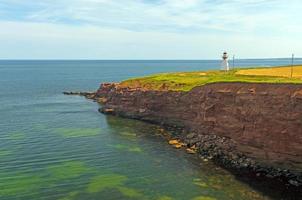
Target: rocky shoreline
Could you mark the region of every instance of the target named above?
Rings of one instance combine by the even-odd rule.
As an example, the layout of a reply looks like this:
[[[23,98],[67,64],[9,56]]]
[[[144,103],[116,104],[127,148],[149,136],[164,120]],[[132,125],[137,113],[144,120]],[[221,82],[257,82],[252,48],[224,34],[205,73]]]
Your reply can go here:
[[[202,159],[210,160],[231,171],[240,178],[249,177],[256,180],[256,184],[263,182],[279,189],[285,194],[284,199],[302,199],[302,122],[302,85],[250,84],[235,83],[221,84],[214,84],[196,88],[189,92],[155,91],[148,91],[138,88],[124,88],[116,84],[101,84],[100,89],[95,93],[80,93],[74,95],[81,95],[94,100],[101,104],[100,112],[107,114],[140,120],[161,125],[165,128],[174,130],[179,134],[173,139],[181,141],[187,149],[195,149]],[[288,123],[283,123],[284,119],[288,119]]]
[[[257,189],[262,189],[267,190],[264,188],[259,188],[259,182],[265,186],[274,189],[282,191],[276,196],[284,195],[282,199],[298,199],[302,198],[302,173],[294,172],[288,169],[277,168],[270,166],[266,166],[247,156],[239,152],[236,148],[236,142],[229,138],[211,134],[207,135],[193,133],[189,133],[189,131],[184,128],[180,128],[163,124],[160,125],[165,129],[178,133],[177,136],[171,137],[167,137],[167,141],[176,140],[179,142],[175,144],[183,144],[188,153],[192,153],[191,149],[196,152],[203,161],[211,161],[224,168],[230,171],[240,179],[255,180],[254,184]],[[151,121],[140,119],[139,118],[114,112],[112,109],[99,108],[99,112],[109,115],[113,115],[121,117],[131,118],[131,119],[144,121],[150,123],[155,123]]]

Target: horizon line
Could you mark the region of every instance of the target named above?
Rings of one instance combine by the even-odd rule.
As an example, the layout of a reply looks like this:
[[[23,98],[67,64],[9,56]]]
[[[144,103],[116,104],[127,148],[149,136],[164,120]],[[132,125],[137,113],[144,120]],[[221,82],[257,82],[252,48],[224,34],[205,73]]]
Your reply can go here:
[[[77,59],[71,58],[19,58],[0,58],[0,61],[213,61],[222,60],[220,59],[174,59],[128,59],[99,59],[81,58]],[[236,58],[235,56],[235,60],[267,60],[271,59],[274,60],[287,59],[291,60],[293,58],[289,57],[272,57],[252,58]],[[302,59],[302,57],[296,57],[293,59]],[[231,58],[230,56],[229,60],[233,60],[232,56]]]

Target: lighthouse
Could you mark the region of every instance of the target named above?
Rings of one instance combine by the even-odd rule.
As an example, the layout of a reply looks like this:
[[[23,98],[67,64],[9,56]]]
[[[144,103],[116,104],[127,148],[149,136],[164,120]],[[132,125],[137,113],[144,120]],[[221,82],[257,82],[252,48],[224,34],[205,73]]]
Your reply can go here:
[[[221,65],[221,70],[228,71],[229,71],[229,69],[228,56],[227,52],[224,52],[222,58],[223,59]]]

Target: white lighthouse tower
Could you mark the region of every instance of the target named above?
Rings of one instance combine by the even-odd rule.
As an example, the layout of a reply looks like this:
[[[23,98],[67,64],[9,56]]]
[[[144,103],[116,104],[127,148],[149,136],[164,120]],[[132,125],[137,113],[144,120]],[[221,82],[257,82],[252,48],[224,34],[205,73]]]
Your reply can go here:
[[[228,56],[227,52],[224,52],[222,57],[223,59],[221,65],[221,70],[228,71],[229,71],[229,69]]]

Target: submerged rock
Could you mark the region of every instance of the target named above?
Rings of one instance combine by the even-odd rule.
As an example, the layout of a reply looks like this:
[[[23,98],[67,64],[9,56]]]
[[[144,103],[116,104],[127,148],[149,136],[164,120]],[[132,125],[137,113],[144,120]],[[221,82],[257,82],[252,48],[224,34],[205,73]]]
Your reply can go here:
[[[169,140],[168,143],[174,147],[174,148],[179,149],[184,146],[185,146],[185,144],[178,140],[174,139],[173,140]]]
[[[188,148],[186,149],[187,153],[191,154],[195,154],[196,152],[194,149]]]
[[[170,140],[169,143],[170,145],[174,145],[179,144],[179,141],[174,139],[175,140]]]
[[[177,149],[178,149],[182,147],[182,145],[180,144],[174,144],[176,145],[172,145]]]

